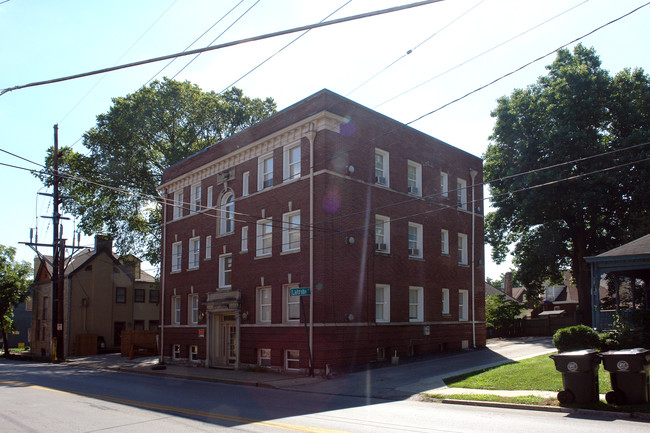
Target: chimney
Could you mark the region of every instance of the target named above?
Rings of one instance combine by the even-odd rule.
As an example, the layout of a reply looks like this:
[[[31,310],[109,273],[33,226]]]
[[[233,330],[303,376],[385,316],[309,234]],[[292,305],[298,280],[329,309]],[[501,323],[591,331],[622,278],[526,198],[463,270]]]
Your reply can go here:
[[[506,272],[503,277],[503,280],[504,290],[506,294],[507,295],[511,297],[513,296],[512,276],[512,272]]]
[[[109,254],[112,254],[112,250],[113,240],[112,236],[108,235],[103,235],[97,234],[99,235],[95,235],[95,254],[102,250],[107,250]]]

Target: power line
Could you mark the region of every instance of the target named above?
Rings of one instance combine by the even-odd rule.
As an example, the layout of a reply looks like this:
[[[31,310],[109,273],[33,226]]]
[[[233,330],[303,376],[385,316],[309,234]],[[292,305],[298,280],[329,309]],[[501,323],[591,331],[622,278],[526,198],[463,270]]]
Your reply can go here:
[[[253,72],[268,61],[308,33],[311,29],[302,33],[280,49],[257,65],[239,78],[229,85],[219,93],[222,94],[241,80]],[[321,20],[319,23],[323,22],[330,17],[350,3],[353,0],[348,0],[348,1],[331,13]]]
[[[229,42],[213,46],[148,59],[78,74],[21,85],[3,89],[0,93],[0,96],[12,91],[32,87],[51,84],[124,69],[157,62],[174,58],[192,55],[257,41],[312,29],[319,28],[395,12],[439,2],[444,0],[426,0],[381,10],[373,11],[320,23],[312,24],[252,37]]]

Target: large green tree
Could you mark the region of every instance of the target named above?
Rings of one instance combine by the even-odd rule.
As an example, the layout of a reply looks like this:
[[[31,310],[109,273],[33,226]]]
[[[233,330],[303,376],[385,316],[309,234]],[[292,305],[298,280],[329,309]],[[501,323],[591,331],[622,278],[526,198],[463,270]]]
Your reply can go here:
[[[562,269],[571,269],[579,294],[579,300],[584,312],[583,320],[590,324],[590,276],[585,257],[595,255],[647,233],[650,226],[648,161],[642,161],[650,156],[650,77],[641,69],[626,69],[612,76],[603,68],[594,50],[577,44],[572,54],[568,49],[559,51],[547,74],[525,89],[517,89],[509,96],[500,98],[492,115],[496,120],[491,140],[485,155],[485,177],[488,182],[495,210],[486,216],[486,239],[493,247],[493,259],[502,261],[514,243],[513,262],[517,268],[515,278],[529,289],[529,299],[536,295],[545,281],[560,282]]]
[[[134,253],[154,263],[158,263],[161,216],[160,207],[155,199],[164,169],[264,119],[276,112],[276,105],[272,98],[254,99],[244,96],[240,89],[233,88],[222,94],[202,91],[199,87],[190,83],[166,79],[152,83],[125,97],[113,98],[113,104],[107,113],[98,115],[96,126],[84,133],[83,142],[89,152],[77,152],[67,146],[59,150],[60,171],[73,177],[65,177],[61,183],[61,193],[71,198],[63,201],[63,209],[79,219],[79,227],[86,235],[101,232],[112,234],[119,253]],[[52,148],[46,159],[48,167],[52,167]],[[52,184],[51,175],[42,178],[48,186]]]
[[[30,280],[28,278],[32,272],[31,264],[24,262],[16,262],[15,257],[16,249],[12,247],[7,247],[0,244],[0,326],[4,344],[4,352],[5,356],[9,356],[9,352],[8,333],[14,331],[13,313],[14,307],[25,301],[29,295]]]

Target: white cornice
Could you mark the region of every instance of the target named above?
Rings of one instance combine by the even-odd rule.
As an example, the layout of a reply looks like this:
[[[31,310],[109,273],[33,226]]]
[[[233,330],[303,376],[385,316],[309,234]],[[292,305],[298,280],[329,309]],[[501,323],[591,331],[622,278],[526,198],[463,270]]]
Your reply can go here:
[[[344,121],[343,117],[326,111],[322,111],[309,117],[266,136],[207,163],[187,173],[181,175],[157,187],[157,191],[167,191],[171,192],[199,182],[203,179],[250,160],[300,140],[308,131],[313,130],[317,131],[328,130],[338,133],[340,124]]]

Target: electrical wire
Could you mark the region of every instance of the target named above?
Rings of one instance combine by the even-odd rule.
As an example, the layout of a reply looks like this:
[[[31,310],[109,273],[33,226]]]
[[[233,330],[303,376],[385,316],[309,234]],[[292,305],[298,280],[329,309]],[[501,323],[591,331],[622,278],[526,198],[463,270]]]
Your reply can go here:
[[[386,14],[426,5],[443,1],[444,0],[426,0],[418,2],[360,14],[324,22],[307,25],[265,34],[229,42],[213,46],[171,54],[125,64],[82,73],[15,86],[0,90],[0,96],[12,91],[33,87],[51,84],[124,69],[171,59],[173,58],[187,56],[253,42],[303,31],[311,29],[324,27]]]

